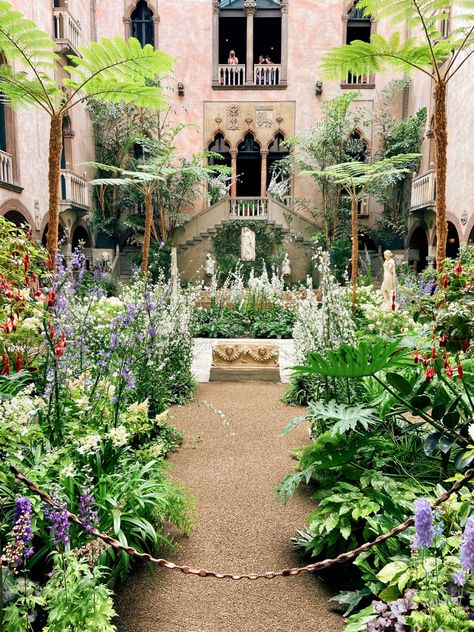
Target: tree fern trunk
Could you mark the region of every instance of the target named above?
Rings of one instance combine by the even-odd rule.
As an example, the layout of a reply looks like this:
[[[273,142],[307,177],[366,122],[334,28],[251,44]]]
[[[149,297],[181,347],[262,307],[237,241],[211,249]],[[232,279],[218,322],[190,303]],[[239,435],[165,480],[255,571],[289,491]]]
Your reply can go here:
[[[447,130],[446,93],[446,85],[443,80],[436,83],[434,94],[434,126],[436,157],[435,169],[436,183],[436,223],[437,251],[436,256],[438,273],[442,273],[446,256],[446,251],[447,235],[448,231],[446,213],[446,190],[447,168],[447,154],[448,134]]]
[[[144,236],[143,247],[142,270],[145,275],[148,271],[149,259],[150,244],[151,238],[151,232],[153,216],[153,211],[152,192],[146,192],[145,197],[145,223]]]
[[[352,212],[352,263],[351,267],[352,291],[352,305],[354,309],[356,302],[357,284],[358,258],[358,201],[356,197],[352,197],[352,202],[351,206]]]
[[[54,270],[58,246],[59,221],[60,207],[60,180],[61,174],[60,170],[62,149],[62,125],[63,117],[62,113],[57,113],[52,116],[51,121],[49,144],[49,169],[48,173],[49,195],[49,210],[48,225],[47,248],[49,259],[49,268]]]

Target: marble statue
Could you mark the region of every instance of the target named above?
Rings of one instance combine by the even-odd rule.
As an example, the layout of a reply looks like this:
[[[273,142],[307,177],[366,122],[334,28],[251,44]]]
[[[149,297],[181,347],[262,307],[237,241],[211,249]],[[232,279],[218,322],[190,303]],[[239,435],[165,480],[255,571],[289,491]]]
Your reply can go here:
[[[396,278],[396,268],[393,254],[390,250],[386,250],[383,255],[385,260],[384,265],[384,272],[383,281],[381,286],[381,290],[386,306],[391,308],[394,299]]]
[[[213,276],[215,273],[215,261],[211,254],[212,253],[207,253],[207,255],[205,265],[205,274],[208,276]]]
[[[241,261],[254,261],[256,256],[255,243],[255,233],[251,229],[247,227],[243,227],[241,233]]]
[[[281,269],[283,277],[287,277],[291,276],[292,272],[291,266],[288,254],[286,252],[283,260]]]

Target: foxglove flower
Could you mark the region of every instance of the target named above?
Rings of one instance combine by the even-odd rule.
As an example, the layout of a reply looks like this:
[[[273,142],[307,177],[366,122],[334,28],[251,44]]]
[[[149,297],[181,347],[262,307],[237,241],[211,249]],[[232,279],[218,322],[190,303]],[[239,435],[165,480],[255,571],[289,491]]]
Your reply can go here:
[[[472,515],[467,521],[460,549],[460,559],[462,567],[467,571],[474,571],[474,518]]]
[[[413,548],[418,549],[426,547],[431,547],[433,544],[434,536],[433,515],[431,507],[427,500],[424,498],[420,498],[415,501],[415,525],[416,535],[413,544]]]

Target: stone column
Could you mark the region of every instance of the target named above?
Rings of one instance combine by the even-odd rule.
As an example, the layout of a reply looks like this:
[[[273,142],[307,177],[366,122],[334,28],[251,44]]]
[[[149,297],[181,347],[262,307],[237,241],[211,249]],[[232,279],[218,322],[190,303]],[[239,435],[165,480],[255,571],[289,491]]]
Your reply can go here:
[[[267,190],[267,161],[268,151],[261,151],[261,193],[261,197],[265,197]]]
[[[237,197],[237,150],[233,150],[231,153],[231,167],[232,171],[231,178],[231,198],[233,199]]]
[[[281,68],[280,85],[287,85],[288,59],[288,0],[282,0],[281,5]]]
[[[253,70],[254,54],[254,18],[256,11],[256,0],[244,0],[244,7],[247,23],[247,43],[246,66],[246,84],[254,84]]]
[[[219,60],[219,0],[213,0],[213,4],[212,8],[213,12],[212,17],[212,81],[213,85],[219,85],[219,74],[218,70]]]

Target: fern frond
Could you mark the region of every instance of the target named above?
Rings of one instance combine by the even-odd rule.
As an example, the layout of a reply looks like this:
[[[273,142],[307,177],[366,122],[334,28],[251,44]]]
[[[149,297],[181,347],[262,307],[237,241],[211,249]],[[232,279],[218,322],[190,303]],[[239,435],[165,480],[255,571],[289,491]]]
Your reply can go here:
[[[82,47],[80,50],[82,57],[71,56],[72,65],[65,67],[72,78],[64,81],[64,85],[72,90],[71,102],[78,94],[112,102],[129,102],[141,107],[151,107],[159,109],[165,104],[159,87],[150,86],[149,83],[171,70],[173,65],[173,58],[147,44],[143,49],[139,41],[131,37],[128,42],[118,37],[111,40],[104,38],[99,42],[92,42],[89,48]]]
[[[38,28],[35,23],[25,17],[19,12],[14,10],[11,4],[2,0],[0,4],[0,52],[4,54],[8,61],[18,60],[24,65],[38,69],[53,71],[55,67],[55,61],[59,58],[55,52],[55,46],[49,35]]]
[[[2,93],[4,100],[10,104],[14,109],[28,106],[36,103],[43,104],[45,101],[45,94],[44,89],[46,87],[50,100],[58,102],[62,95],[61,91],[57,87],[55,83],[51,81],[46,76],[43,82],[25,72],[14,72],[10,66],[4,65],[0,65],[0,93]]]

